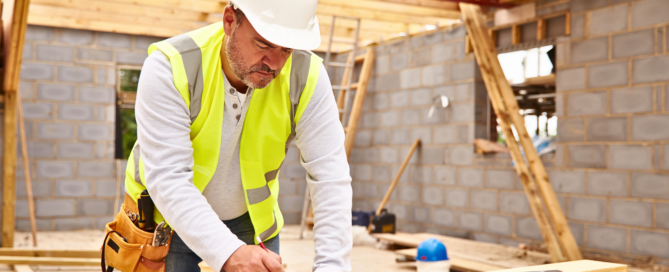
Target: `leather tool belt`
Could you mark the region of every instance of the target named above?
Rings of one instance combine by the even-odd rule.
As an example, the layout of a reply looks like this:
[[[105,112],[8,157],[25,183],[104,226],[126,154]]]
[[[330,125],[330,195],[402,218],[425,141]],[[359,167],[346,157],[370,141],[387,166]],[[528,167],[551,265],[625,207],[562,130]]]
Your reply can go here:
[[[133,221],[129,215],[138,213],[137,203],[127,194],[125,194],[125,199],[120,211],[112,222],[106,224],[106,229],[107,233],[101,249],[101,264],[102,272],[110,272],[114,270],[125,272],[165,272],[165,258],[168,253],[173,231],[169,230],[165,239],[166,242],[159,246],[152,246],[154,243],[154,232],[150,232],[140,229]]]

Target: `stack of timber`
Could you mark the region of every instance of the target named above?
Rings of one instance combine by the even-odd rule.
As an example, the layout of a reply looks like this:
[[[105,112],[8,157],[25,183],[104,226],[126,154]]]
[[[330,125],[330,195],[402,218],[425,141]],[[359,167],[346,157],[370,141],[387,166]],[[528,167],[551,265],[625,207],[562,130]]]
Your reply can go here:
[[[399,232],[395,234],[374,234],[373,236],[381,240],[387,241],[399,246],[410,247],[410,249],[396,250],[397,254],[412,258],[416,256],[416,247],[423,241],[429,238],[434,238],[439,240],[445,244],[451,263],[452,268],[462,271],[491,271],[511,268],[531,266],[545,264],[551,262],[551,257],[547,254],[538,252],[522,250],[518,248],[513,247],[470,240],[433,234],[427,233],[422,233],[412,234]]]

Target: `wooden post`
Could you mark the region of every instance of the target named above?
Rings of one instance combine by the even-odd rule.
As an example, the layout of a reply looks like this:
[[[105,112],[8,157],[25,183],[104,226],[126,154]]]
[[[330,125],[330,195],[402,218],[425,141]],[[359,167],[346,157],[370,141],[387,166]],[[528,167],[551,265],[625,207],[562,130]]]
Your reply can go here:
[[[374,51],[369,47],[366,52],[356,92],[350,115],[348,119],[348,124],[346,128],[345,147],[347,158],[349,157],[354,144],[358,124],[362,113],[362,109],[372,69],[374,62]],[[349,58],[353,63],[355,62],[354,58]]]
[[[516,45],[521,43],[521,30],[520,25],[513,25],[512,28],[512,45]]]
[[[17,101],[17,106],[18,118],[21,143],[21,148],[23,161],[23,165],[25,178],[25,182],[29,212],[30,221],[31,229],[33,240],[33,246],[37,246],[36,226],[36,222],[34,202],[32,187],[30,166],[29,161],[29,155],[27,147],[27,143],[25,131],[25,126],[24,122],[22,105],[21,101]]]
[[[475,42],[480,44],[474,49],[488,49],[482,51],[490,61],[490,67],[486,67],[491,70],[484,72],[495,77],[487,79],[496,83],[503,102],[517,130],[520,142],[528,159],[532,173],[545,203],[562,248],[568,260],[578,260],[583,259],[576,243],[552,188],[549,182],[543,165],[533,145],[525,127],[524,119],[519,113],[519,108],[512,90],[505,77],[502,69],[497,57],[497,53],[489,37],[479,34],[480,39]],[[461,3],[459,3],[464,16],[471,22],[467,26],[470,33],[474,32],[487,33],[487,27],[484,22],[478,6]],[[495,98],[491,94],[491,100]]]
[[[492,40],[488,38],[485,31],[480,26],[481,21],[477,21],[475,11],[470,7],[477,7],[472,5],[461,4],[461,9],[468,31],[472,36],[472,42],[474,49],[475,56],[481,70],[489,95],[492,106],[498,118],[518,174],[522,183],[532,211],[539,226],[548,250],[554,262],[566,261],[565,257],[555,236],[543,208],[542,202],[539,196],[536,186],[532,181],[529,171],[521,154],[510,125],[509,117],[501,100],[499,90],[498,82],[494,76],[491,63],[497,61],[496,54],[490,54],[496,51],[492,45]]]
[[[537,41],[540,41],[545,39],[546,37],[546,21],[543,19],[539,19],[537,22]]]
[[[420,143],[420,139],[417,139],[412,146],[410,150],[402,164],[395,178],[391,184],[384,197],[375,214],[378,216],[381,212],[385,206],[404,171],[410,160],[414,152],[417,148]]]
[[[345,69],[344,68],[344,73],[342,78],[342,82],[340,86],[343,87],[347,85],[348,83],[348,78],[351,73],[350,74],[350,69],[353,69],[355,64],[353,63],[354,61],[354,57],[352,53],[350,53],[347,61],[347,65]],[[337,104],[339,111],[339,118],[341,121],[341,119],[343,115],[343,110],[345,106],[344,104],[345,100],[346,90],[342,88],[339,92],[338,95],[337,100]]]
[[[9,0],[4,3],[3,12],[3,35],[5,51],[4,53],[5,59],[3,89],[5,93],[4,132],[3,188],[2,240],[2,247],[13,247],[14,238],[15,216],[15,181],[16,162],[17,106],[17,93],[25,33],[27,26],[27,20],[29,0]]]

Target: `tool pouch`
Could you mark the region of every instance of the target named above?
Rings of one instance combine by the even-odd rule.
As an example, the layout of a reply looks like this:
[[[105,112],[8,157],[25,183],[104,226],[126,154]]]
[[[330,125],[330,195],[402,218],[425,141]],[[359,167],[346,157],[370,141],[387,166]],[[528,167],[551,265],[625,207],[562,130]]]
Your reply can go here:
[[[107,234],[101,249],[101,264],[102,272],[106,272],[115,270],[125,272],[165,272],[165,258],[168,253],[172,232],[169,240],[165,246],[152,247],[153,233],[145,231],[137,227],[130,219],[127,215],[126,210],[137,214],[137,208],[135,202],[126,194],[125,199],[120,211],[116,216],[114,220],[106,225]]]

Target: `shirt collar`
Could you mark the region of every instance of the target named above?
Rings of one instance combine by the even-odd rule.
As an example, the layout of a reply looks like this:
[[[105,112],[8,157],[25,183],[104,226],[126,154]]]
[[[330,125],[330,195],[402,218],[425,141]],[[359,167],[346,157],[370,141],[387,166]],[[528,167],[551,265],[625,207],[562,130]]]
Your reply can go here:
[[[237,89],[233,86],[230,83],[228,79],[223,70],[223,69],[221,70],[223,74],[225,90],[226,94],[230,94],[230,91],[233,90],[237,93]],[[247,91],[246,95],[248,96],[252,93],[254,89],[250,87],[247,87]],[[237,95],[235,92],[235,96]]]

